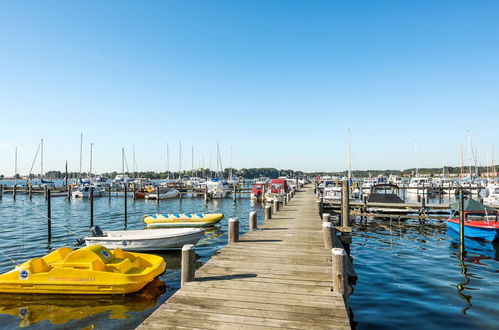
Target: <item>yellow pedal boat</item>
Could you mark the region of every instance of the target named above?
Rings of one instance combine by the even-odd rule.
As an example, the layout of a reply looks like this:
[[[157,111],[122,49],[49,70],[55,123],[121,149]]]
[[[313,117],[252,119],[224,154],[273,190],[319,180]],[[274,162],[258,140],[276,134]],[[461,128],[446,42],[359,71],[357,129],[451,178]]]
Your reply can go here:
[[[124,294],[138,291],[165,271],[166,263],[162,257],[148,254],[125,252],[120,249],[109,250],[101,245],[91,245],[76,250],[66,247],[60,248],[43,257],[33,259],[15,267],[16,268],[0,276],[0,293],[7,293],[87,294]]]
[[[223,214],[184,213],[185,214],[159,214],[145,215],[142,219],[147,225],[149,227],[160,227],[164,228],[169,227],[203,227],[212,226],[218,223],[224,218]]]

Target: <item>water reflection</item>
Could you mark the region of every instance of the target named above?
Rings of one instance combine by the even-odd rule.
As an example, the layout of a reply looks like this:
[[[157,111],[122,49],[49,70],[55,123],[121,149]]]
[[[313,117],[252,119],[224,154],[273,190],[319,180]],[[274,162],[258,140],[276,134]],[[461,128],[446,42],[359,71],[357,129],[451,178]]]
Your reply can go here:
[[[110,319],[125,319],[131,317],[126,313],[141,311],[156,305],[156,302],[160,295],[166,291],[166,286],[161,280],[156,279],[137,293],[126,295],[109,295],[105,296],[99,295],[86,296],[78,295],[63,295],[21,294],[0,294],[0,314],[6,314],[19,317],[20,321],[19,326],[24,327],[30,326],[44,320],[48,320],[51,324],[56,325],[64,324],[72,320],[77,320],[103,313],[108,313]]]

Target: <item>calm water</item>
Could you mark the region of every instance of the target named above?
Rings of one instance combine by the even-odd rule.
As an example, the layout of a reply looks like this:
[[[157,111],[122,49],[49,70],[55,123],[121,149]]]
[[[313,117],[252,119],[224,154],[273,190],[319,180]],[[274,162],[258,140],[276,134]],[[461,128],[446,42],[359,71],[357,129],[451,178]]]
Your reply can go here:
[[[68,297],[35,295],[12,295],[0,294],[0,328],[15,328],[29,325],[33,328],[62,327],[69,328],[81,328],[94,325],[99,328],[133,329],[179,288],[180,262],[180,252],[164,252],[163,256],[167,263],[167,271],[160,278],[161,282],[156,282],[138,294],[130,296],[85,297],[77,296]],[[36,194],[30,202],[25,195],[18,195],[15,202],[9,193],[0,202],[0,273],[6,272],[15,266],[9,257],[20,263],[29,259],[47,254],[51,250],[64,246],[74,246],[78,235],[88,234],[89,218],[89,204],[87,200],[74,199],[69,202],[63,197],[52,197],[52,242],[48,244],[47,237],[46,213],[47,207],[43,197]],[[241,232],[248,232],[248,215],[250,211],[257,211],[259,223],[263,218],[263,212],[260,204],[252,205],[249,199],[244,197],[238,199],[235,205],[231,199],[209,201],[206,205],[203,198],[193,197],[163,201],[158,206],[156,202],[128,199],[128,221],[124,221],[124,198],[113,196],[110,201],[107,197],[95,198],[94,205],[94,223],[106,230],[141,229],[145,227],[141,219],[144,214],[153,213],[203,212],[208,213],[225,213],[225,218],[217,228],[208,230],[196,247],[197,265],[207,262],[211,255],[227,243],[227,222],[229,218],[235,216],[239,218]]]
[[[480,329],[497,328],[499,305],[499,245],[466,239],[466,253],[461,261],[458,239],[454,233],[447,231],[445,224],[435,221],[422,226],[416,221],[401,222],[393,221],[371,220],[368,224],[359,225],[354,229],[351,250],[359,279],[350,300],[357,329],[385,328],[435,328]],[[0,295],[0,327],[11,328],[30,325],[34,328],[60,327],[69,328],[81,328],[94,325],[99,328],[129,329],[135,327],[179,288],[179,253],[164,253],[168,270],[159,280],[138,294],[130,296],[79,297]],[[9,271],[14,265],[8,257],[20,262],[42,255],[55,248],[75,245],[77,234],[86,235],[89,223],[88,201],[78,200],[67,201],[59,196],[52,199],[53,233],[51,245],[46,242],[46,204],[42,196],[35,196],[31,202],[23,195],[19,195],[17,201],[13,201],[10,195],[5,195],[0,204],[0,272]],[[128,200],[128,222],[123,221],[124,198],[113,196],[110,202],[107,197],[95,199],[95,223],[108,230],[139,229],[144,227],[141,218],[143,214],[159,212],[223,212],[226,217],[219,228],[208,231],[196,248],[198,264],[206,262],[214,252],[226,244],[227,238],[226,231],[228,218],[235,215],[241,219],[241,231],[247,232],[248,212],[257,210],[259,222],[263,219],[261,205],[252,205],[247,198],[238,199],[235,206],[231,199],[210,201],[206,205],[202,198],[162,201],[159,206],[154,202]]]
[[[448,230],[444,222],[434,220],[422,226],[416,219],[405,222],[369,219],[368,224],[359,225],[354,229],[351,250],[356,271],[359,277],[350,300],[357,329],[371,329],[375,328],[390,329],[412,328],[419,329],[447,328],[452,329],[497,329],[499,320],[499,244],[469,239],[465,239],[465,253],[461,259],[458,233]]]

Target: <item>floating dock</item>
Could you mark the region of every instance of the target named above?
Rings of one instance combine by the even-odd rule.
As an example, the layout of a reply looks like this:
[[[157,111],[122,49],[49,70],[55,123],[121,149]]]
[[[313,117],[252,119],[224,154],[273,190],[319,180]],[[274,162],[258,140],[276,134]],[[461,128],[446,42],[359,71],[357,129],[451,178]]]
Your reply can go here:
[[[258,229],[242,236],[238,242],[229,244],[218,252],[196,272],[194,281],[184,283],[182,287],[137,328],[141,329],[193,328],[214,329],[252,329],[285,328],[314,329],[350,329],[348,306],[348,297],[333,290],[334,255],[325,246],[322,221],[317,212],[316,199],[312,188],[303,187],[288,204],[272,215],[272,219],[266,220]],[[332,241],[338,241],[336,235]]]

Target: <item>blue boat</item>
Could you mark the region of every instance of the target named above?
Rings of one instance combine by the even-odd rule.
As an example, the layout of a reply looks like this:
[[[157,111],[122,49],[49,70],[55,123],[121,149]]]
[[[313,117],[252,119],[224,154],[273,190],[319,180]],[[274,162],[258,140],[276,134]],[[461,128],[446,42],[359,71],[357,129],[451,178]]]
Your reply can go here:
[[[483,239],[491,242],[495,240],[499,239],[499,229],[498,212],[494,209],[479,202],[472,199],[467,199],[464,203],[464,207],[463,211],[464,215],[464,236]],[[455,217],[458,212],[455,210],[459,208],[458,202],[451,205],[451,208],[455,211],[452,217],[446,221],[449,228],[457,232],[460,232],[460,222],[459,217]]]

